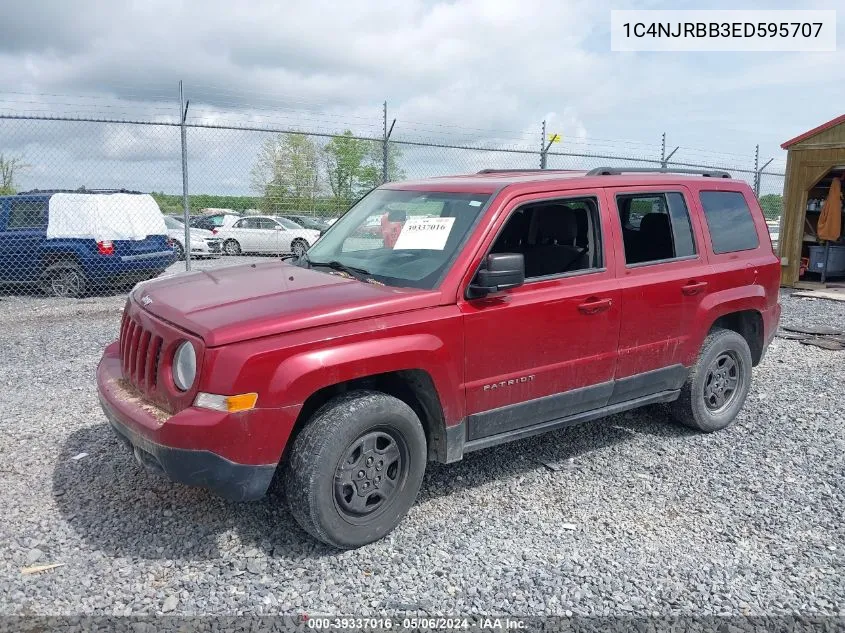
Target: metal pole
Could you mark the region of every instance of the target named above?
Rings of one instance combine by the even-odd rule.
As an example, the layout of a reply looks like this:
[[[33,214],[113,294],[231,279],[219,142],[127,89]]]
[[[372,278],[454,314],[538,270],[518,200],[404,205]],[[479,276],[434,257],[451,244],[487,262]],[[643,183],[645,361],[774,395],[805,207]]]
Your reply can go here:
[[[765,169],[775,158],[771,158],[761,167],[755,171],[755,186],[754,188],[755,192],[755,196],[759,198],[760,191],[761,185],[762,175]],[[755,159],[755,163],[757,162]]]
[[[760,175],[759,160],[759,144],[755,145],[755,149],[754,186],[755,196],[759,198]]]
[[[546,144],[546,122],[544,119],[542,122],[541,134],[540,155],[540,169],[546,169],[547,161],[545,146]]]
[[[394,118],[389,128],[387,126],[387,103],[385,100],[383,107],[383,128],[384,126],[382,161],[382,184],[389,181],[389,139],[396,122],[396,119]]]
[[[185,103],[183,92],[183,83],[180,79],[179,86],[180,99],[181,139],[181,150],[183,193],[184,244],[185,262],[185,267],[186,271],[191,271],[190,214],[188,192],[188,172],[187,151],[186,118],[189,102]]]
[[[382,184],[386,183],[388,179],[388,143],[387,139],[388,135],[387,128],[387,101],[385,101],[383,105],[383,130],[382,165]]]
[[[679,147],[680,146],[676,146],[668,155],[664,157],[662,161],[661,166],[665,170],[668,166],[669,161],[674,154],[678,151]]]
[[[666,163],[666,134],[664,131],[661,136],[661,167],[665,169]]]

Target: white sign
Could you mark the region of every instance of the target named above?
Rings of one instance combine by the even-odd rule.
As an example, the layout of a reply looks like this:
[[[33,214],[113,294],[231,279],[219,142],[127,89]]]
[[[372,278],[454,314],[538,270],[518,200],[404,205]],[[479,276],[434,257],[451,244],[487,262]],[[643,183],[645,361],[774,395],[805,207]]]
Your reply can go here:
[[[406,221],[394,246],[394,250],[417,250],[421,249],[432,250],[443,250],[454,223],[455,217],[438,217],[436,218],[410,218]]]
[[[611,10],[611,51],[739,51],[836,51],[836,10]],[[832,7],[838,3],[829,3]]]

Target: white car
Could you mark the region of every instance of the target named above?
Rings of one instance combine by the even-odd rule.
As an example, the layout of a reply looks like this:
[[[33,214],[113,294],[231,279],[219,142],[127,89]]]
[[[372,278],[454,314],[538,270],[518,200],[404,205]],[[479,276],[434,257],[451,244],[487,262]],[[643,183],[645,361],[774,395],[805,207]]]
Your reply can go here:
[[[191,227],[190,232],[191,257],[218,257],[221,252],[221,240],[207,230]],[[165,215],[164,218],[168,239],[176,252],[177,259],[181,260],[185,258],[185,233],[184,224],[173,217]]]
[[[318,230],[306,229],[287,219],[274,216],[249,216],[238,219],[230,225],[219,227],[215,232],[215,236],[222,239],[223,252],[228,255],[238,255],[242,253],[260,253],[283,254],[291,253],[300,257],[321,236]]]
[[[773,220],[767,220],[767,225],[770,235],[774,250],[777,254],[779,245],[779,234],[780,218]]]

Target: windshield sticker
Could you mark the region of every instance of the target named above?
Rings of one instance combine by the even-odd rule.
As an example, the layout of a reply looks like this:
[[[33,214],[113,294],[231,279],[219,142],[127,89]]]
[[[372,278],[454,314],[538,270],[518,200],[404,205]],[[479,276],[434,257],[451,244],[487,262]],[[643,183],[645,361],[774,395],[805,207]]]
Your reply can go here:
[[[394,250],[443,250],[453,226],[455,217],[418,218],[409,218],[404,224],[394,246]]]

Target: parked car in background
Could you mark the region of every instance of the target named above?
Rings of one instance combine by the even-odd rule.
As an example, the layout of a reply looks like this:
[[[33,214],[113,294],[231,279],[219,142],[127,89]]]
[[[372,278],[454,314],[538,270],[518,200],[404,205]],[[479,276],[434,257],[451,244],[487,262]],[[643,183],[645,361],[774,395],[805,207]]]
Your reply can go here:
[[[320,231],[304,228],[293,222],[284,218],[275,216],[250,216],[236,219],[231,225],[221,227],[215,230],[215,236],[223,240],[223,252],[229,255],[238,255],[242,253],[260,253],[283,254],[292,253],[297,256],[304,254],[320,237]]]
[[[132,284],[158,276],[174,259],[174,251],[168,244],[167,231],[163,216],[154,199],[149,194],[103,191],[67,191],[51,190],[28,192],[0,197],[0,284],[36,284],[47,294],[56,296],[79,297],[90,291]]]
[[[241,217],[241,214],[234,212],[218,212],[216,213],[191,216],[190,223],[192,227],[213,231],[216,228],[229,225]]]
[[[214,235],[211,231],[190,226],[190,245],[192,257],[218,257],[221,252],[221,240]],[[170,244],[175,251],[176,259],[181,260],[185,259],[185,229],[184,222],[173,216],[164,215],[164,219]]]
[[[773,220],[767,220],[767,225],[770,236],[775,253],[779,253],[779,237],[780,217]]]
[[[140,462],[183,483],[208,487],[234,500],[259,499],[278,476],[294,519],[312,536],[338,548],[358,547],[389,534],[415,502],[428,460],[453,463],[468,453],[644,406],[663,405],[678,423],[707,434],[733,424],[751,388],[753,367],[759,364],[778,328],[780,264],[772,249],[762,211],[749,184],[718,171],[695,175],[606,167],[585,172],[488,170],[474,175],[385,184],[366,195],[301,258],[224,268],[210,275],[155,280],[130,294],[123,313],[120,338],[107,347],[96,373],[101,403],[109,422]],[[361,227],[381,224],[388,230],[401,225],[397,238],[359,237]],[[741,432],[719,441],[744,442]],[[139,348],[139,337],[157,344]],[[714,456],[713,476],[721,476]]]
[[[321,235],[327,230],[330,225],[323,219],[318,217],[302,215],[285,215],[278,216],[293,222],[304,228],[315,230],[319,231]]]

